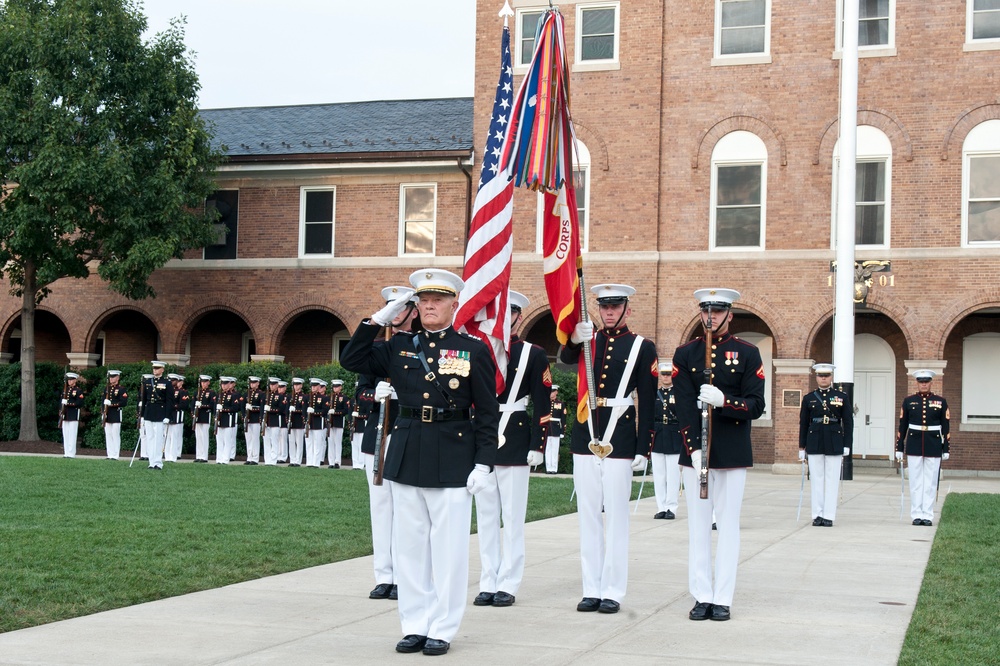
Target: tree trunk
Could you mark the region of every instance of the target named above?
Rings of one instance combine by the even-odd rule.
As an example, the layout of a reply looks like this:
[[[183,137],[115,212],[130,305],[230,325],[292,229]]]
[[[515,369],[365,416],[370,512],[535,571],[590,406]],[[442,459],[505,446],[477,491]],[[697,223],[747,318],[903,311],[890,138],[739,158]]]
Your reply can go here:
[[[21,315],[21,411],[19,440],[24,441],[36,441],[40,439],[38,434],[35,389],[36,380],[35,363],[36,354],[35,341],[35,324],[37,280],[36,268],[31,261],[27,261],[24,268],[24,278]]]

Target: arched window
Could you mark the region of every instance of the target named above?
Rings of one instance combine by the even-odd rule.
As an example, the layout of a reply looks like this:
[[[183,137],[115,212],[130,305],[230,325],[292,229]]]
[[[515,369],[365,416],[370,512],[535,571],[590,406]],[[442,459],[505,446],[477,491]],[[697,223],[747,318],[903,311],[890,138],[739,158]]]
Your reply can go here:
[[[581,251],[587,252],[589,244],[589,197],[590,189],[591,157],[589,150],[583,142],[578,140],[576,146],[573,162],[573,181],[575,190],[580,236]],[[543,250],[542,231],[544,215],[543,205],[544,201],[544,196],[539,193],[536,214],[536,252],[540,254]]]
[[[969,132],[963,144],[962,217],[962,246],[975,246],[1000,247],[1000,120],[989,120],[978,125]]]
[[[892,147],[889,138],[880,130],[872,126],[861,125],[857,128],[855,240],[857,246],[889,248],[890,240],[891,163]],[[832,247],[836,247],[836,227],[840,164],[839,153],[840,144],[839,139],[833,152],[832,234]]]
[[[767,149],[763,141],[756,135],[746,131],[735,131],[723,136],[713,148],[712,159],[710,229],[710,250],[733,250],[764,249],[765,243]]]

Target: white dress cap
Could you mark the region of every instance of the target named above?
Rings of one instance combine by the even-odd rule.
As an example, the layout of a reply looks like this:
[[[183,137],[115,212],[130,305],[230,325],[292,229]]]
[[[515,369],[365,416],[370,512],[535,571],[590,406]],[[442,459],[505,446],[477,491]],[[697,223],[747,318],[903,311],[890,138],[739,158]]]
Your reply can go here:
[[[596,299],[599,304],[614,304],[627,302],[628,298],[635,294],[636,290],[632,286],[621,284],[612,284],[601,284],[591,287],[591,291],[596,295]]]
[[[509,290],[509,304],[511,308],[515,308],[522,311],[527,308],[530,302],[528,298],[522,294],[513,290]]]
[[[424,293],[439,293],[457,297],[464,287],[464,281],[458,276],[446,270],[429,268],[416,271],[410,275],[410,282],[417,295]]]
[[[693,294],[700,305],[709,305],[713,307],[728,308],[736,301],[740,298],[740,294],[737,290],[722,288],[708,288],[696,290]]]

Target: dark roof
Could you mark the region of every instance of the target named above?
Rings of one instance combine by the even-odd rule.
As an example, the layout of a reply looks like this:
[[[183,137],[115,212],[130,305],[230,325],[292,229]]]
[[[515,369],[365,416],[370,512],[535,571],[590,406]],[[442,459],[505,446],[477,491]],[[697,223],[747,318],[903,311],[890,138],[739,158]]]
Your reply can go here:
[[[463,151],[472,151],[473,101],[471,97],[422,100],[378,101],[278,107],[255,107],[200,110],[201,115],[215,136],[212,144],[227,147],[225,153],[229,158],[305,155]]]

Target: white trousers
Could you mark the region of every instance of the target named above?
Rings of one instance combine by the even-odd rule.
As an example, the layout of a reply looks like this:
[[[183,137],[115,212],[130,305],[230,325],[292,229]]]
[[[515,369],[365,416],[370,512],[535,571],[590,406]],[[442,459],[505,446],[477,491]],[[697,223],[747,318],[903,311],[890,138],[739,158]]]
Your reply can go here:
[[[286,430],[280,427],[265,427],[263,435],[263,456],[265,465],[276,465],[280,456],[281,440],[284,437]]]
[[[171,423],[166,425],[166,439],[167,443],[164,452],[164,461],[175,462],[179,459],[182,446],[183,424]]]
[[[679,502],[680,480],[679,454],[664,454],[652,452],[651,459],[654,491],[658,512],[671,511],[676,514]]]
[[[62,424],[62,430],[64,450],[64,457],[75,457],[77,450],[77,441],[79,421],[72,421],[64,420]]]
[[[707,499],[700,499],[698,471],[685,466],[682,470],[687,508],[689,532],[689,591],[696,601],[727,606],[731,605],[734,595],[740,545],[740,514],[746,479],[746,468],[709,470]],[[715,562],[713,587],[712,546],[712,534],[713,512],[718,531],[718,541]]]
[[[329,463],[331,466],[335,464],[340,465],[343,457],[343,427],[331,427],[328,443]]]
[[[480,591],[494,593],[500,590],[516,596],[523,577],[525,558],[524,528],[528,494],[529,466],[497,466],[490,475],[491,486],[476,495],[475,499],[481,566]],[[503,528],[501,532],[501,516]]]
[[[245,437],[247,449],[247,461],[255,462],[259,462],[260,458],[261,442],[261,423],[252,424],[247,422],[246,426]]]
[[[579,515],[583,597],[615,600],[620,603],[625,598],[628,575],[629,507],[632,485],[631,459],[606,458],[602,461],[594,455],[573,454],[573,475]]]
[[[812,518],[819,517],[834,521],[836,517],[840,479],[844,456],[811,454],[807,456],[808,460],[810,479]]]
[[[363,432],[356,432],[353,436],[351,442],[351,449],[352,469],[367,469],[365,457],[361,450],[363,437]]]
[[[390,487],[391,481],[384,480],[381,486],[374,485],[374,456],[370,454],[363,454],[363,464],[368,479],[372,541],[374,556],[374,574],[376,584],[386,583],[391,584],[395,583],[393,560],[392,532],[393,510],[392,492]]]
[[[306,441],[306,465],[312,467],[319,467],[325,457],[326,451],[326,434],[325,429],[319,428],[317,429],[311,429],[308,437]]]
[[[288,460],[289,464],[301,465],[303,462],[303,451],[305,440],[305,433],[304,428],[289,429],[289,439],[288,443],[289,451]]]
[[[148,459],[147,442],[147,428],[145,419],[141,418],[139,421],[139,429],[140,457]]]
[[[216,463],[227,464],[232,460],[232,456],[235,451],[235,445],[237,430],[236,426],[228,427],[222,427],[220,426],[216,433]],[[232,449],[230,446],[230,440],[232,443]]]
[[[209,458],[209,423],[197,423],[195,429],[195,434],[196,446],[195,459],[207,461]]]
[[[284,427],[283,428],[279,428],[277,456],[277,462],[287,462],[289,457],[289,439],[290,435],[288,429]]]
[[[934,511],[938,480],[938,472],[940,467],[941,459],[937,457],[907,456],[910,477],[909,482],[911,501],[911,519],[933,520]]]
[[[163,467],[163,454],[166,444],[165,438],[167,425],[158,420],[144,420],[149,467]]]
[[[398,607],[403,635],[415,634],[450,642],[457,633],[467,604],[467,598],[472,497],[465,488],[424,488],[391,482],[393,509],[393,532],[396,551],[395,570],[399,598]]]
[[[105,432],[107,457],[110,459],[118,459],[121,451],[121,422],[117,423],[106,423],[104,427]]]
[[[558,471],[559,450],[561,437],[547,437],[546,440],[545,452],[544,450],[546,472],[550,472],[554,473]]]

